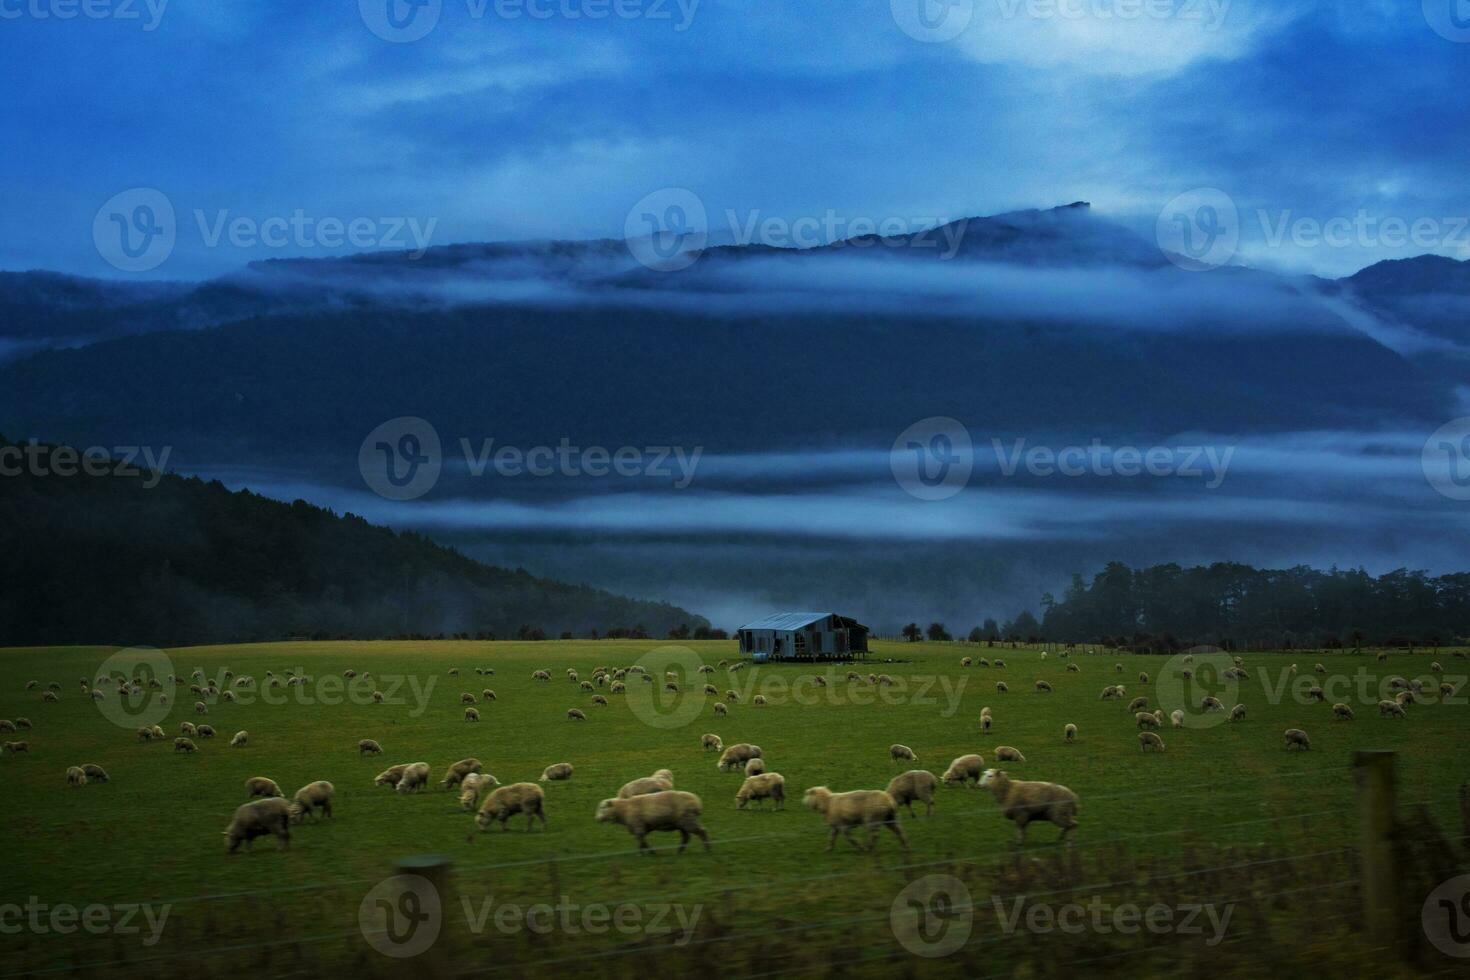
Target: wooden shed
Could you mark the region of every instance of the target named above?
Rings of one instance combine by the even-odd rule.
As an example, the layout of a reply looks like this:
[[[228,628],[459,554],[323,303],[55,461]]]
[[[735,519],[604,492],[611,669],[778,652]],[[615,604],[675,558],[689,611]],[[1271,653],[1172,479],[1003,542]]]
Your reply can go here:
[[[867,655],[869,629],[853,619],[830,613],[796,612],[777,614],[760,619],[740,627],[737,633],[740,653],[758,662],[769,660],[844,660]]]

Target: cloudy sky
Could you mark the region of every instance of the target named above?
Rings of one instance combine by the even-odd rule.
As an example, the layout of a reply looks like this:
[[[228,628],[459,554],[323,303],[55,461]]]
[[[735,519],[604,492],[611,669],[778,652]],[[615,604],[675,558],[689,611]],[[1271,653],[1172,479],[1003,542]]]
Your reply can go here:
[[[94,220],[112,196],[138,187],[159,191],[176,212],[178,245],[155,279],[222,274],[252,259],[418,244],[536,237],[621,237],[632,205],[661,188],[688,188],[706,206],[715,234],[727,220],[825,218],[838,230],[864,220],[914,223],[1082,200],[1152,236],[1160,212],[1178,195],[1214,187],[1239,210],[1241,261],[1340,276],[1378,259],[1430,251],[1470,258],[1464,179],[1470,160],[1470,4],[1462,0],[769,0],[167,0],[0,0],[0,59],[8,68],[0,154],[8,206],[0,214],[0,269],[44,268],[116,277],[94,245]],[[357,242],[339,243],[314,231],[322,220],[360,221]],[[1312,223],[1337,221],[1332,243],[1317,242]]]

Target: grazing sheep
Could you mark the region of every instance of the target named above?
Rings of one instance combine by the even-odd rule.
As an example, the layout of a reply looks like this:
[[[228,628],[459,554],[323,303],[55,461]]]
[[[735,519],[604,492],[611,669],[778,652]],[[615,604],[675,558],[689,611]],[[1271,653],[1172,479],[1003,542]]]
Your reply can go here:
[[[1333,715],[1335,719],[1350,720],[1354,720],[1354,714],[1352,708],[1348,705],[1340,702],[1333,705]]]
[[[1019,750],[1010,746],[1003,745],[997,747],[995,751],[995,759],[999,762],[1026,762],[1025,758]]]
[[[752,758],[745,763],[744,772],[747,777],[765,772],[765,761],[761,758]]]
[[[1008,685],[1003,681],[996,683],[996,693],[1001,694],[1008,693]]]
[[[254,838],[272,834],[278,839],[279,849],[288,849],[290,838],[289,828],[291,804],[281,798],[269,798],[243,804],[235,810],[231,822],[223,833],[227,840],[227,853],[235,854],[241,842],[245,843],[248,851]]]
[[[430,781],[431,770],[428,764],[424,762],[417,762],[406,766],[402,772],[401,777],[396,784],[395,788],[397,793],[406,795],[427,787]]]
[[[107,783],[111,780],[108,774],[101,766],[94,764],[84,764],[81,768],[90,781]]]
[[[823,785],[805,790],[803,802],[806,807],[821,814],[830,829],[827,850],[832,851],[839,833],[860,850],[864,849],[852,836],[853,829],[859,826],[865,827],[869,834],[869,849],[875,849],[879,829],[885,827],[895,834],[904,850],[908,849],[907,839],[897,821],[897,807],[893,799],[885,791],[863,790],[835,793]]]
[[[1115,664],[1115,672],[1119,673],[1123,672],[1124,668],[1123,664],[1120,662]]]
[[[988,706],[982,709],[980,720],[982,732],[988,734],[993,724],[993,717]]]
[[[977,786],[984,769],[984,762],[983,757],[977,754],[968,754],[954,759],[941,778],[947,786],[956,784],[965,785],[973,781]]]
[[[398,764],[391,767],[376,776],[374,780],[374,786],[383,786],[396,787],[403,777],[404,772],[408,769],[409,764]]]
[[[247,747],[249,738],[248,732],[243,730],[236,733],[232,738],[228,747],[235,748]]]
[[[918,761],[912,749],[905,745],[896,743],[890,746],[890,757],[895,763],[901,761],[917,762]]]
[[[35,689],[39,686],[38,682],[34,680],[28,680],[25,685],[25,690],[28,691]]]
[[[1432,661],[1430,667],[1431,672],[1436,673],[1443,673],[1443,668],[1439,661]]]
[[[55,691],[48,690],[43,693],[43,702],[56,702],[60,699]]]
[[[724,747],[721,739],[718,735],[706,733],[701,737],[701,746],[704,751],[714,750],[718,751],[722,751]]]
[[[284,795],[275,781],[267,777],[257,776],[248,778],[244,784],[249,797],[280,797]]]
[[[1379,704],[1380,717],[1393,717],[1406,718],[1407,716],[1403,709],[1402,705],[1393,700],[1381,700]]]
[[[1284,732],[1285,742],[1285,746],[1289,749],[1293,746],[1299,746],[1304,750],[1310,750],[1310,741],[1306,733],[1299,729],[1289,729]]]
[[[747,804],[752,801],[760,802],[768,799],[772,800],[774,809],[784,809],[784,777],[778,773],[761,773],[747,776],[735,797],[737,809],[745,809]]]
[[[476,823],[479,830],[484,831],[494,822],[498,821],[505,832],[508,828],[507,821],[517,813],[525,813],[527,817],[527,833],[533,829],[535,821],[539,818],[544,829],[547,823],[545,812],[545,797],[542,789],[534,783],[520,782],[496,788],[485,799],[476,815]]]
[[[595,689],[593,684],[588,681],[582,681],[579,686],[580,690],[587,692],[591,692]]]
[[[1405,690],[1396,695],[1395,702],[1402,706],[1408,706],[1417,703],[1417,699],[1413,691]]]
[[[495,691],[491,689],[482,689],[481,696],[482,700],[487,701],[494,701],[498,699]]]
[[[1206,711],[1214,712],[1226,710],[1222,702],[1212,696],[1208,696],[1203,700],[1202,705]]]
[[[465,692],[460,695],[460,703],[465,704],[470,704],[472,705],[476,703],[476,699],[474,695],[467,692]]]
[[[610,689],[611,693],[616,694],[622,694],[626,693],[626,684],[620,681],[616,681],[611,684]]]
[[[1075,742],[1078,732],[1077,725],[1069,723],[1064,726],[1064,740],[1069,743]]]
[[[1074,673],[1080,673],[1080,666],[1074,663],[1069,663],[1066,668],[1067,672]]]
[[[1314,671],[1318,674],[1326,674],[1327,670],[1325,666],[1320,663],[1314,664]]]
[[[1172,727],[1179,729],[1184,727],[1185,719],[1185,714],[1181,709],[1177,709],[1170,713]]]
[[[197,751],[197,747],[193,741],[186,737],[179,737],[174,740],[174,752],[182,751],[186,753],[193,753]]]
[[[207,739],[215,737],[216,733],[212,726],[208,725],[200,725],[196,727],[196,736]]]
[[[383,750],[381,746],[376,740],[370,739],[361,739],[357,745],[360,755],[367,754],[380,755]]]
[[[0,733],[13,733],[17,731],[15,723],[9,720],[4,719],[0,719]]]
[[[1139,683],[1146,686],[1149,682],[1149,675],[1145,672],[1140,672],[1139,677]]]
[[[1245,719],[1247,710],[1245,704],[1237,704],[1230,712],[1229,721],[1234,722],[1242,721]]]
[[[737,743],[726,748],[721,755],[717,765],[718,771],[741,771],[746,763],[752,758],[761,758],[763,753],[759,746],[746,743]]]
[[[1053,689],[1051,685],[1044,680],[1037,680],[1035,683],[1035,688],[1038,692],[1045,693],[1052,693]]]
[[[1455,695],[1456,691],[1455,685],[1448,682],[1440,683],[1439,689],[1440,693],[1443,698],[1449,698]]]
[[[25,753],[29,753],[29,746],[27,741],[8,741],[3,743],[3,750],[12,754]]]
[[[66,779],[69,786],[78,787],[87,785],[88,778],[84,770],[76,766],[71,766],[66,771]]]
[[[1316,703],[1325,703],[1325,692],[1320,686],[1313,686],[1307,692],[1309,701]]]
[[[550,673],[546,670],[537,670],[532,674],[533,680],[541,681],[550,681]]]
[[[308,784],[297,791],[289,808],[290,819],[293,824],[300,824],[307,815],[312,815],[315,819],[330,818],[332,814],[332,800],[335,791],[332,782],[320,780]],[[399,785],[401,793],[403,784],[401,781]]]
[[[1396,691],[1408,689],[1409,685],[1407,681],[1400,677],[1393,677],[1387,680],[1388,689],[1391,691]]]
[[[1006,666],[1006,662],[1004,660],[998,659],[993,663],[996,668],[1003,668]]]
[[[982,776],[979,786],[989,789],[1001,808],[1004,816],[1016,824],[1019,844],[1024,844],[1027,824],[1034,821],[1050,822],[1062,829],[1061,841],[1069,843],[1078,825],[1076,817],[1079,802],[1076,794],[1064,786],[1047,782],[1012,781],[1003,770],[989,769]]]
[[[586,720],[586,714],[579,709],[572,708],[566,712],[566,716],[569,720],[578,721],[582,721]]]
[[[973,661],[971,657],[964,657],[961,661],[961,666],[964,668],[968,668],[972,666]]]
[[[1388,656],[1387,652],[1380,651],[1376,654],[1376,658],[1377,662],[1385,662],[1388,660]]]
[[[1125,693],[1124,689],[1120,686],[1114,685],[1103,688],[1100,700],[1104,701],[1121,699]]]
[[[911,816],[915,816],[912,805],[915,800],[926,804],[926,816],[932,815],[933,807],[933,795],[938,781],[933,774],[925,770],[911,770],[894,777],[885,790],[893,800],[896,807],[906,806]]]
[[[166,738],[166,734],[162,727],[155,724],[150,728],[151,734],[153,739],[161,739]]]
[[[202,701],[197,701],[194,707],[195,713],[199,715],[208,714],[208,706]]]
[[[737,691],[731,690],[726,690],[725,697],[726,701],[733,703],[739,702],[740,697]]]
[[[617,793],[617,799],[624,799],[634,796],[663,792],[673,789],[673,782],[671,773],[666,777],[658,773],[652,776],[635,779],[623,785]]]
[[[716,702],[713,706],[714,714],[720,716],[728,716],[728,711],[727,706],[723,703]]]
[[[566,780],[571,778],[573,773],[573,766],[568,763],[558,763],[546,767],[540,778],[541,782]]]
[[[1147,712],[1137,712],[1135,716],[1137,727],[1141,729],[1158,729],[1161,723],[1155,714]]]
[[[467,722],[478,722],[480,719],[480,714],[476,708],[471,707],[464,710],[464,720]]]
[[[1148,705],[1148,698],[1140,696],[1133,699],[1129,706],[1128,710],[1135,713],[1146,709]]]
[[[471,773],[465,776],[460,786],[459,802],[463,810],[473,810],[478,803],[480,794],[499,785],[499,781],[492,775],[481,773]]]
[[[594,705],[601,706],[607,706],[608,702],[606,697],[601,695],[594,695],[590,702]]]
[[[483,767],[479,759],[467,758],[453,764],[447,769],[445,778],[441,783],[441,788],[448,789],[460,785],[468,775],[481,772]]]
[[[138,741],[151,741],[154,737],[151,727],[139,727],[135,732],[135,736]]]
[[[762,707],[767,705],[767,698],[763,695],[755,695],[752,700],[752,707]]]
[[[180,734],[188,736],[193,736],[197,735],[197,730],[195,725],[187,721],[180,724]]]
[[[1158,751],[1165,751],[1165,744],[1161,738],[1155,733],[1150,731],[1144,731],[1139,733],[1138,737],[1141,749],[1145,752],[1152,748]]]

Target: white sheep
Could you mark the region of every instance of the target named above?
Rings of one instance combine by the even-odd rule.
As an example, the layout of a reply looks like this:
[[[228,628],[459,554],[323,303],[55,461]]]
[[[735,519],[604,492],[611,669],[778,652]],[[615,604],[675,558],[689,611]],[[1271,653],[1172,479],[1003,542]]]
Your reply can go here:
[[[893,778],[885,789],[897,806],[906,806],[911,816],[915,816],[912,805],[915,800],[926,804],[926,816],[932,816],[934,791],[938,781],[933,774],[925,770],[910,770]]]
[[[708,751],[712,750],[719,751],[723,751],[724,746],[720,736],[706,733],[701,737],[701,746],[704,751]]]
[[[784,777],[778,773],[761,773],[747,776],[735,797],[737,809],[745,809],[747,804],[753,801],[758,803],[768,799],[773,801],[774,809],[784,809]]]
[[[752,758],[747,761],[744,768],[744,772],[747,777],[765,772],[765,761],[761,758]]]
[[[471,774],[481,772],[483,767],[479,759],[471,758],[466,758],[449,766],[444,779],[441,783],[441,788],[450,789],[459,785]]]
[[[428,764],[423,761],[406,765],[395,787],[397,793],[407,795],[427,787],[430,781],[431,770]]]
[[[896,762],[903,761],[916,762],[918,761],[915,754],[911,748],[903,744],[895,743],[889,749],[891,761]]]
[[[300,824],[307,815],[312,815],[314,819],[330,818],[332,814],[332,800],[335,791],[332,783],[324,780],[318,780],[301,787],[295,794],[289,809],[291,823]]]
[[[740,743],[727,747],[722,753],[717,765],[718,771],[741,771],[748,759],[762,757],[763,754],[760,747],[746,743]]]
[[[476,823],[479,830],[483,831],[498,820],[504,832],[508,829],[507,820],[518,813],[525,813],[527,817],[527,831],[532,830],[536,819],[540,819],[543,829],[547,826],[544,791],[534,783],[519,782],[496,788],[485,799],[476,815]]]
[[[980,787],[989,789],[1006,818],[1014,822],[1017,828],[1018,842],[1024,845],[1027,825],[1034,821],[1047,821],[1062,828],[1061,841],[1069,843],[1078,825],[1076,817],[1079,802],[1076,794],[1065,786],[1047,782],[1012,781],[1003,770],[987,769],[980,781]]]
[[[88,783],[88,778],[84,770],[77,766],[71,766],[66,771],[66,778],[68,786],[79,787],[84,786]]]
[[[358,743],[358,750],[360,755],[365,754],[380,755],[383,750],[381,746],[376,740],[370,739],[361,739]]]
[[[227,840],[227,853],[234,854],[243,841],[249,850],[253,838],[272,834],[277,837],[279,849],[289,849],[290,835],[290,805],[285,799],[272,797],[243,804],[235,810],[231,822],[223,833]]]
[[[868,830],[868,849],[875,849],[879,829],[886,827],[896,836],[904,850],[908,849],[907,839],[897,820],[897,805],[887,792],[878,790],[862,790],[834,793],[825,785],[806,789],[802,804],[821,815],[829,827],[827,851],[832,851],[839,832],[858,850],[864,849],[852,835],[853,828],[861,826]]]
[[[1288,750],[1294,746],[1300,747],[1303,750],[1310,750],[1310,740],[1305,731],[1298,729],[1289,729],[1284,732],[1285,746]]]
[[[238,748],[247,747],[249,739],[249,733],[243,730],[236,733],[232,738],[229,744],[230,748]]]
[[[672,773],[667,770],[661,770],[652,776],[635,779],[623,785],[617,793],[617,799],[624,799],[634,796],[663,792],[673,789],[673,782]]]
[[[1166,747],[1160,736],[1151,731],[1143,731],[1139,733],[1138,739],[1140,744],[1141,750],[1146,752],[1151,748],[1158,751],[1164,751]]]
[[[1011,746],[1003,745],[997,747],[994,754],[997,761],[1002,762],[1026,762],[1025,758],[1019,750]]]
[[[571,778],[573,774],[573,766],[569,763],[558,763],[546,767],[540,778],[540,782],[555,781],[563,781]]]
[[[982,756],[977,754],[967,754],[954,759],[942,777],[943,781],[946,785],[953,785],[957,783],[961,785],[978,785],[984,770],[984,761]]]
[[[679,832],[681,839],[677,853],[683,853],[691,836],[699,836],[706,851],[710,850],[709,836],[698,819],[702,812],[702,803],[696,794],[681,791],[669,790],[661,792],[618,799],[607,799],[599,803],[594,817],[598,822],[622,824],[637,839],[639,851],[644,853],[651,852],[645,839],[649,833],[662,831]]]

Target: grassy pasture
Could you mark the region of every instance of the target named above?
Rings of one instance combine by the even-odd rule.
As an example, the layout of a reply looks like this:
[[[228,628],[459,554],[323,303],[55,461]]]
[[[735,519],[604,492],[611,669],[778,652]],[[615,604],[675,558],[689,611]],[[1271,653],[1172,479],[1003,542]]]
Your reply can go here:
[[[158,944],[143,949],[135,938],[23,934],[1,976],[33,966],[112,963],[114,972],[172,975],[195,969],[189,950],[223,930],[244,945],[283,935],[313,940],[312,956],[259,967],[284,974],[350,962],[369,972],[392,965],[353,935],[362,898],[399,857],[433,852],[454,861],[456,892],[474,902],[678,903],[705,908],[701,931],[791,928],[793,923],[860,921],[875,956],[900,955],[886,918],[898,888],[924,873],[1056,858],[1056,828],[1036,824],[1023,851],[987,792],[942,788],[933,817],[902,818],[913,849],[906,855],[886,833],[870,855],[843,844],[825,854],[825,827],[799,800],[807,786],[881,789],[899,769],[887,757],[890,742],[906,742],[936,775],[957,755],[1015,745],[1027,761],[1004,766],[1013,778],[1061,782],[1082,797],[1075,856],[1113,860],[1122,853],[1152,862],[1196,862],[1258,846],[1310,854],[1354,846],[1357,830],[1350,756],[1359,747],[1396,750],[1401,803],[1424,803],[1447,834],[1460,832],[1456,789],[1468,776],[1463,748],[1470,724],[1464,698],[1410,707],[1407,721],[1378,718],[1379,683],[1392,675],[1440,682],[1428,669],[1436,656],[1452,684],[1464,685],[1470,663],[1444,652],[1390,656],[1312,653],[1246,655],[1252,675],[1232,693],[1212,674],[1196,688],[1248,706],[1247,720],[1162,728],[1167,752],[1142,754],[1127,701],[1144,694],[1157,707],[1168,658],[1109,654],[1043,659],[1039,650],[881,643],[861,673],[887,673],[898,682],[886,690],[845,682],[846,667],[769,665],[710,675],[714,685],[746,694],[722,719],[704,702],[689,723],[651,722],[619,695],[600,708],[564,674],[638,662],[656,642],[289,643],[169,650],[174,672],[263,676],[293,669],[317,681],[245,704],[215,701],[201,719],[186,686],[171,692],[165,742],[141,743],[79,690],[113,651],[96,647],[0,650],[0,719],[30,718],[30,753],[0,757],[10,808],[3,903],[170,903],[170,920]],[[700,794],[714,852],[639,858],[626,830],[591,819],[597,804],[628,779],[671,768],[678,788]],[[473,833],[473,821],[437,783],[449,762],[474,755],[503,783],[535,779],[550,762],[572,762],[575,777],[546,787],[549,830]],[[295,828],[289,853],[262,838],[250,852],[226,858],[221,833],[254,774],[273,777],[287,793],[316,778],[336,784],[336,818]],[[450,935],[488,971],[574,949],[591,955],[670,937],[562,936],[554,943],[530,933],[463,935],[464,908],[456,900],[446,912]],[[786,811],[736,811],[732,799],[743,777],[719,772],[698,741],[704,731],[762,746],[769,769],[786,776]],[[406,797],[372,785],[372,776],[393,762],[427,761],[435,772],[433,790]],[[1301,689],[1319,661],[1336,680],[1326,705],[1275,690],[1293,661]],[[220,733],[191,756],[171,750],[181,721],[208,722]],[[89,761],[108,769],[111,783],[68,788],[64,770]],[[349,667],[375,676],[354,698],[320,684]],[[464,722],[460,693],[495,689],[478,725]],[[683,644],[710,666],[735,656],[732,642]],[[1281,733],[1292,726],[1311,734],[1312,752],[1287,751]],[[63,686],[56,704],[23,687],[31,679]],[[1340,882],[1344,863],[1332,859],[1316,873],[1323,885]],[[355,743],[366,736],[383,743],[383,757],[358,757]],[[961,668],[962,656],[1003,658],[1007,667]],[[1333,722],[1332,700],[1352,703],[1357,721]],[[1119,682],[1129,689],[1123,703],[1098,699],[1103,687]],[[985,704],[993,708],[996,728],[984,737],[976,720]],[[404,703],[374,704],[364,695],[375,685]],[[685,698],[700,699],[701,677],[681,678]],[[227,740],[241,728],[250,732],[250,747],[232,751]],[[792,683],[819,673],[830,679],[826,689]],[[1061,729],[1070,721],[1081,730],[1076,744],[1064,744]],[[602,967],[637,972],[637,964],[616,958]],[[995,932],[988,902],[976,920]],[[668,849],[677,837],[655,834],[650,843]],[[773,704],[754,708],[748,697],[762,691]],[[550,683],[531,680],[538,667],[552,671]],[[564,717],[575,706],[588,713],[584,723]]]

